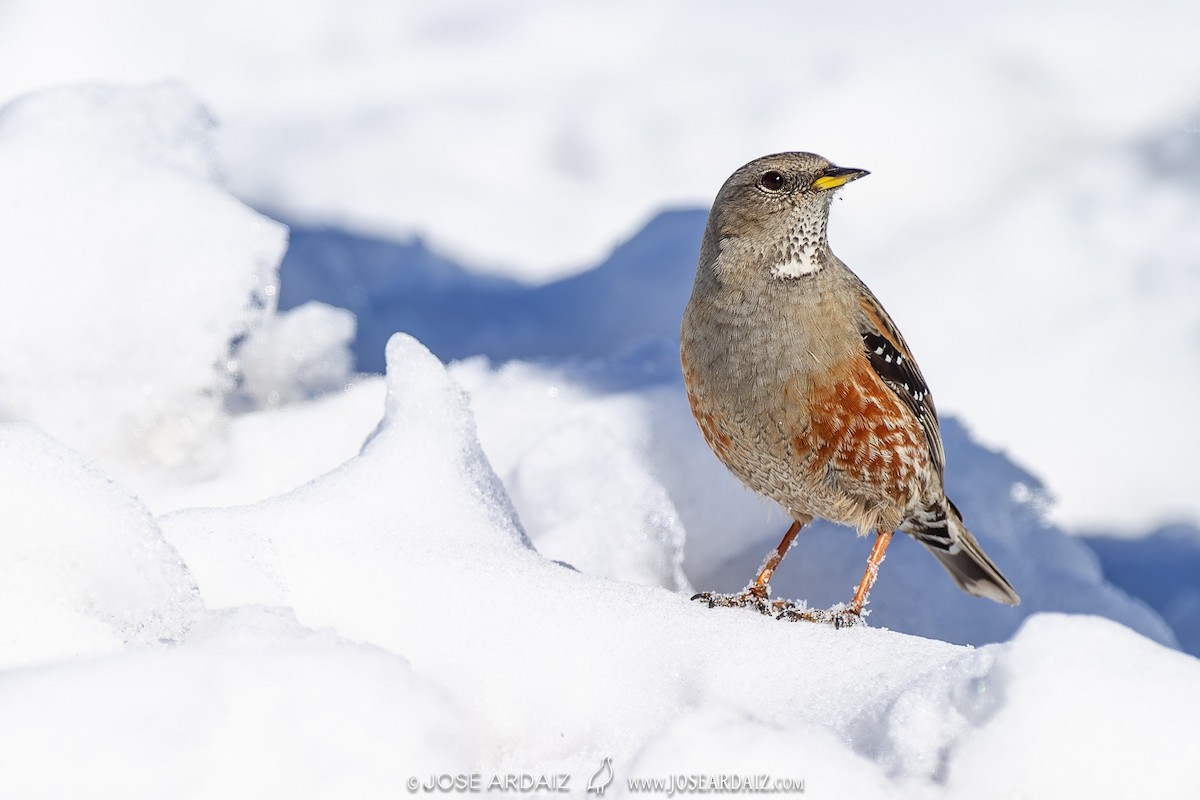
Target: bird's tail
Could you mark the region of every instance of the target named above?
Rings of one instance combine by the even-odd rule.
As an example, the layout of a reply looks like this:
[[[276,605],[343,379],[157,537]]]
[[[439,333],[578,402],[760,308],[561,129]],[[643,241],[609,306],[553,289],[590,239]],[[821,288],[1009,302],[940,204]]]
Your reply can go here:
[[[969,594],[1013,606],[1020,605],[1019,595],[966,528],[956,507],[947,498],[944,508],[936,509],[906,531],[927,547],[950,574],[959,587]]]

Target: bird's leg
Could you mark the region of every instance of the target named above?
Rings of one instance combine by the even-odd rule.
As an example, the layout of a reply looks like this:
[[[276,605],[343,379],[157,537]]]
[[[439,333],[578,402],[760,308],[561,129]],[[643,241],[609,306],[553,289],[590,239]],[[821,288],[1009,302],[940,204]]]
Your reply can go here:
[[[769,553],[761,566],[758,574],[753,582],[747,587],[746,591],[764,600],[769,594],[769,583],[781,561],[794,543],[795,539],[804,523],[803,521],[793,521],[785,533],[780,543],[775,550]]]
[[[861,615],[862,608],[866,604],[869,592],[877,578],[879,569],[885,557],[885,552],[894,532],[890,531],[879,531],[870,555],[863,578],[856,591],[848,611],[856,616]]]
[[[846,606],[840,605],[828,610],[784,608],[778,618],[832,624],[835,628],[851,627],[862,622],[862,610],[866,603],[870,590],[878,576],[879,568],[884,559],[886,549],[894,533],[890,531],[879,531],[861,581],[850,604]]]
[[[707,602],[709,606],[740,607],[753,606],[762,613],[779,613],[792,605],[783,600],[768,605],[769,583],[776,569],[792,545],[801,528],[810,520],[794,520],[785,533],[779,545],[767,555],[755,579],[742,592],[735,594],[720,594],[712,592],[703,592],[695,595],[690,599]]]

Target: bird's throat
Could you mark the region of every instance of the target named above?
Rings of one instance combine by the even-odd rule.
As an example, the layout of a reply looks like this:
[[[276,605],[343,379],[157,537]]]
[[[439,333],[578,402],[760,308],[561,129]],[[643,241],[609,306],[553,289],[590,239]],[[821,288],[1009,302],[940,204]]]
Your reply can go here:
[[[825,266],[818,252],[801,252],[790,256],[787,260],[777,263],[770,268],[773,277],[786,280],[795,280],[820,271]]]
[[[774,277],[782,279],[796,279],[819,272],[825,265],[828,253],[827,232],[827,208],[814,212],[802,212],[787,235],[777,260],[771,267],[771,272]]]

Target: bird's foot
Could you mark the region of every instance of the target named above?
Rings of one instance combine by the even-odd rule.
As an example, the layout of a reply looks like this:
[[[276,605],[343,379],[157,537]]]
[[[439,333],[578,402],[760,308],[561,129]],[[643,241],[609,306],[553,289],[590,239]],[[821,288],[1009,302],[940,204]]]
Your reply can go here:
[[[709,608],[720,607],[745,608],[751,608],[762,614],[777,617],[795,605],[789,601],[783,600],[769,600],[766,592],[757,586],[751,586],[739,593],[731,594],[724,594],[713,592],[702,592],[692,596],[691,600],[706,603]]]
[[[810,609],[804,601],[797,602],[784,599],[770,600],[765,592],[755,586],[750,586],[741,592],[730,594],[703,592],[692,596],[691,600],[706,603],[708,607],[751,608],[764,615],[771,616],[778,620],[801,621],[831,625],[837,629],[866,625],[865,617],[868,612],[855,610],[851,605],[841,603],[829,609]]]
[[[858,611],[846,604],[839,604],[829,609],[808,609],[803,603],[785,609],[778,615],[777,619],[792,621],[803,621],[831,625],[836,629],[853,627],[861,625],[866,626],[865,613]]]

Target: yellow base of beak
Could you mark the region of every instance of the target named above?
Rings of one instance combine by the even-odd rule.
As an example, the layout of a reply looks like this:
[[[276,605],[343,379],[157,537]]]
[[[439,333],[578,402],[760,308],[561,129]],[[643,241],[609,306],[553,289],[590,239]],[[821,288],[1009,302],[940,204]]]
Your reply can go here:
[[[866,170],[836,167],[828,170],[820,177],[813,181],[812,188],[822,191],[838,188],[847,183],[869,174]]]

